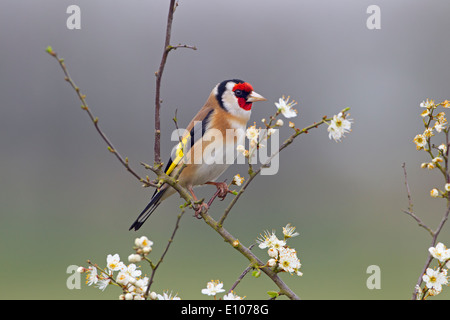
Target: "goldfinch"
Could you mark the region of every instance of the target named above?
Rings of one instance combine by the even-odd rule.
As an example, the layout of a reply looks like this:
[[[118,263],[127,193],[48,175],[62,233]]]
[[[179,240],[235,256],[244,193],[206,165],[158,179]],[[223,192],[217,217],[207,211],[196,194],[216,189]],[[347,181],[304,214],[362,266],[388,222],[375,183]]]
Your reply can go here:
[[[193,191],[193,187],[206,184],[214,184],[219,190],[218,196],[223,199],[228,191],[226,183],[215,182],[237,157],[236,145],[245,145],[245,135],[247,123],[250,118],[251,110],[253,102],[267,100],[262,96],[255,92],[249,83],[238,79],[224,80],[215,86],[204,105],[188,125],[184,134],[181,138],[165,168],[165,173],[171,176],[175,175],[182,164],[186,164],[178,179],[180,185],[188,189],[195,201],[199,201]],[[155,191],[149,203],[128,230],[138,230],[158,206],[167,198],[176,192],[173,188],[164,183],[160,188]]]

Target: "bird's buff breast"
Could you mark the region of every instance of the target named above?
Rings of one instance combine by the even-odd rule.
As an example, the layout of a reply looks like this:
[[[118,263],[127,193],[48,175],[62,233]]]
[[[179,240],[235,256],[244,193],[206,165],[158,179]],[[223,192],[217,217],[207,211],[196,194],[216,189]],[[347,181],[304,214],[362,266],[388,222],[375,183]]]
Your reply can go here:
[[[188,165],[182,173],[181,177],[182,183],[189,184],[193,186],[197,185],[201,185],[209,181],[214,181],[219,178],[230,165],[234,163],[237,156],[237,145],[245,145],[245,126],[241,125],[231,126],[231,130],[227,134],[223,134],[221,139],[216,139],[216,137],[209,139],[207,132],[202,142],[202,152],[196,152],[200,150],[192,150],[194,161]],[[191,159],[192,154],[190,154],[188,159]],[[185,171],[189,172],[189,174],[185,175]]]

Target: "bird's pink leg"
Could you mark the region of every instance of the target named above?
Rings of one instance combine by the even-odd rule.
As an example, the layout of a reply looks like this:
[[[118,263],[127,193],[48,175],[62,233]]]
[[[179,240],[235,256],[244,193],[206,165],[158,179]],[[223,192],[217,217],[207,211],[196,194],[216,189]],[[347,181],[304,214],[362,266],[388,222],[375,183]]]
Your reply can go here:
[[[220,192],[216,195],[221,199],[222,202],[224,200],[228,193],[229,193],[233,192],[229,190],[228,185],[226,182],[206,182],[205,184],[215,185],[219,191]]]
[[[197,219],[201,219],[201,213],[203,209],[206,211],[209,209],[209,205],[203,202],[195,209],[195,214],[194,214]],[[192,186],[188,186],[188,190],[191,194],[193,197],[195,202],[199,201],[195,194],[192,188]]]

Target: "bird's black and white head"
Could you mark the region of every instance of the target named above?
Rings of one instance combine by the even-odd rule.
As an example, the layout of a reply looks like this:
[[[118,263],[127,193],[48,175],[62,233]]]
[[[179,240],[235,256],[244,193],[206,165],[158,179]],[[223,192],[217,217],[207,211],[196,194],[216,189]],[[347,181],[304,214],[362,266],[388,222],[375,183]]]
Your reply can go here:
[[[228,112],[234,115],[245,118],[249,118],[253,102],[266,100],[264,97],[254,91],[252,85],[242,80],[236,79],[222,81],[216,86],[213,91],[220,106]]]

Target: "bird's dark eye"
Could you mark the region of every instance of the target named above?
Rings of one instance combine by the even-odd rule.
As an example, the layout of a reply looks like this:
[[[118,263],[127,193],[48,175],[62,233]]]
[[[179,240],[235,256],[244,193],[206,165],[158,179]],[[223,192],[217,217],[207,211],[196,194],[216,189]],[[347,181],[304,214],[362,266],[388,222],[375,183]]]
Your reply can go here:
[[[241,97],[243,95],[243,91],[241,90],[235,90],[234,92],[237,97]]]

